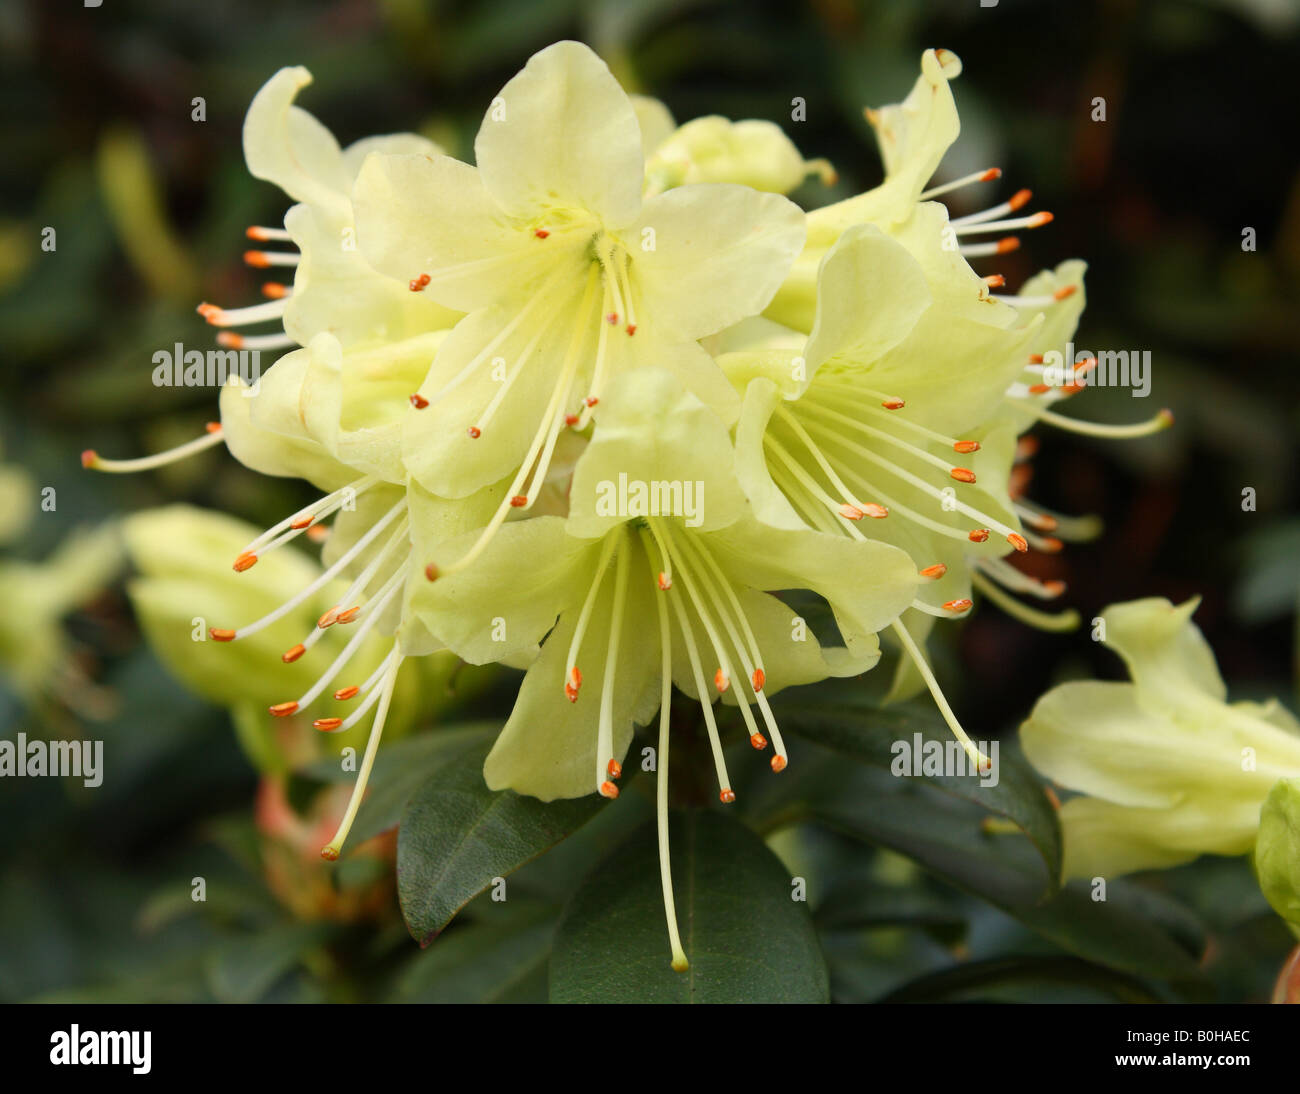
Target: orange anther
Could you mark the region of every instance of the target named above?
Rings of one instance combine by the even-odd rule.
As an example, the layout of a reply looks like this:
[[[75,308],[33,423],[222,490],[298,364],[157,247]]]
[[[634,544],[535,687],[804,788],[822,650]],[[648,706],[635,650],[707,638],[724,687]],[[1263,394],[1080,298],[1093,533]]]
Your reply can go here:
[[[297,711],[299,705],[297,701],[289,701],[269,706],[269,711],[273,716],[280,717],[285,717],[291,715]]]
[[[222,313],[222,308],[205,302],[199,305],[196,309],[197,313],[209,323],[215,323]]]
[[[954,613],[959,613],[967,611],[973,606],[973,602],[969,599],[965,598],[961,598],[946,602],[942,605],[944,609]]]
[[[409,396],[409,400],[412,406],[416,409],[425,409],[429,404],[428,400],[418,393],[414,393]]]
[[[976,441],[966,440],[960,440],[953,443],[953,448],[956,452],[964,454],[972,453],[980,449],[980,443]]]
[[[856,521],[863,519],[865,513],[856,506],[846,502],[840,505],[838,511],[840,516],[846,519]]]
[[[318,627],[322,629],[326,628],[332,625],[337,621],[340,610],[338,606],[334,606],[321,616],[318,620]]]
[[[248,265],[261,268],[269,267],[270,263],[265,253],[261,251],[250,250],[245,252],[243,256],[244,260]]]
[[[225,348],[242,349],[244,342],[243,336],[231,331],[223,331],[217,335],[216,340],[217,344]]]
[[[329,717],[327,718],[317,719],[313,721],[313,727],[319,730],[326,731],[331,731],[339,728],[342,724],[343,719],[336,717]]]
[[[1031,394],[1043,394],[1051,390],[1051,386],[1043,383],[1037,383],[1029,386],[1028,391]]]
[[[1065,299],[1071,296],[1078,291],[1078,285],[1066,285],[1054,291],[1053,296],[1055,300],[1060,301]]]
[[[525,495],[515,495],[510,500],[510,506],[516,508],[524,508],[528,503],[529,498]]]
[[[233,564],[233,569],[237,572],[243,572],[249,569],[257,563],[259,557],[254,553],[248,553],[246,552],[238,557]]]
[[[750,736],[750,742],[753,748],[757,750],[762,750],[766,748],[768,743],[765,737],[760,734],[756,733]]]
[[[978,543],[982,543],[988,540],[990,533],[990,529],[973,529],[968,534],[968,538],[971,542]]]
[[[729,788],[725,788],[720,791],[719,795],[720,801],[724,804],[731,804],[736,800],[736,796],[733,790]]]
[[[289,292],[288,286],[281,283],[273,282],[267,282],[262,285],[261,290],[263,295],[272,300],[281,299],[285,298]]]
[[[210,635],[215,641],[222,642],[229,642],[234,640],[236,636],[236,632],[230,629],[210,628]]]
[[[590,408],[598,404],[598,398],[594,396],[588,396],[584,401],[586,406]]]
[[[763,668],[756,668],[751,675],[751,682],[755,692],[761,691],[766,681],[766,676]]]
[[[340,625],[350,623],[354,621],[361,610],[361,606],[357,605],[338,614],[336,621]]]
[[[314,518],[312,516],[308,516],[292,521],[289,526],[291,530],[301,530],[310,527]]]
[[[86,449],[81,454],[81,463],[83,467],[88,469],[94,467],[98,460],[98,456],[96,451],[92,449]]]
[[[298,660],[305,652],[305,646],[302,644],[297,644],[282,654],[282,661],[286,663],[292,663]]]
[[[881,402],[882,407],[888,410],[896,410],[905,407],[905,402],[902,398],[892,397]]]
[[[611,758],[607,764],[607,773],[610,779],[615,780],[621,778],[622,771],[621,766],[617,761]]]
[[[980,177],[980,181],[992,181],[1002,177],[1002,169],[998,167],[993,167],[986,170]]]
[[[781,754],[778,754],[773,756],[770,762],[771,769],[776,773],[782,772],[786,767],[788,762],[787,757]]]
[[[720,666],[715,673],[714,679],[715,687],[719,693],[725,692],[729,686],[729,680]]]
[[[619,321],[619,316],[617,312],[611,312],[606,315],[605,318],[608,323],[613,326],[617,325]]]
[[[333,694],[334,699],[341,701],[346,701],[351,699],[359,693],[359,686],[355,685],[352,685],[336,690]]]
[[[1042,211],[1030,218],[1026,227],[1035,228],[1046,225],[1054,220],[1054,215],[1050,212],[1046,211]]]
[[[220,432],[222,428],[221,422],[217,421],[205,423],[205,431],[210,434]]]
[[[338,850],[328,846],[321,850],[320,855],[322,859],[329,861],[336,861],[339,856]]]
[[[950,475],[954,480],[965,483],[976,483],[976,476],[974,472],[968,469],[959,467],[955,467],[950,470]]]
[[[946,565],[942,563],[937,563],[922,568],[919,572],[920,576],[931,579],[937,579],[943,577],[947,571]]]
[[[1032,191],[1028,189],[1021,189],[1014,194],[1009,200],[1007,204],[1012,211],[1018,210],[1028,203],[1032,197]]]
[[[535,238],[541,239],[545,239],[549,237],[550,233],[547,229],[538,228],[533,231]]]
[[[1049,596],[1054,597],[1062,595],[1066,590],[1066,582],[1058,580],[1050,580],[1043,583],[1043,589]]]
[[[666,591],[672,587],[672,579],[665,572],[661,571],[658,575],[658,586],[661,591]]]
[[[1029,363],[1039,365],[1044,364],[1044,354],[1032,354],[1029,358]]]
[[[995,253],[1002,254],[1011,252],[1017,250],[1021,244],[1018,237],[1010,236],[1012,237],[1005,237],[997,242]]]
[[[1000,274],[988,275],[982,278],[983,282],[990,288],[1000,288],[1006,285],[1006,281],[1005,276]]]
[[[1028,551],[1028,544],[1026,539],[1021,535],[1017,533],[1012,533],[1007,535],[1007,540],[1017,551],[1022,553]]]
[[[614,799],[618,797],[619,793],[618,787],[612,782],[607,780],[601,783],[599,790],[600,794],[605,797],[610,799]]]
[[[428,274],[421,274],[416,278],[411,280],[408,286],[411,292],[418,292],[423,290],[429,283],[431,279]]]
[[[424,574],[427,580],[431,582],[436,581],[439,576],[439,571],[437,566],[433,563],[428,563],[424,569]]]
[[[579,415],[575,414],[567,414],[565,417],[565,422],[566,426],[571,427],[576,426],[579,420]]]
[[[476,426],[472,426],[467,429],[468,436],[472,439],[477,439],[481,437],[481,429]]]

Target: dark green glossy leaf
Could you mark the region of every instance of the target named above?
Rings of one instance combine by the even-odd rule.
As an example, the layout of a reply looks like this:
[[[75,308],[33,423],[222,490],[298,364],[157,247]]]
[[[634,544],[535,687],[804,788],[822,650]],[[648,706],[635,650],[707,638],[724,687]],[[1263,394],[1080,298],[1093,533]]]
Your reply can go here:
[[[497,876],[503,877],[547,850],[589,820],[601,807],[604,800],[596,796],[546,803],[508,791],[491,792],[484,783],[482,766],[491,742],[479,742],[461,751],[424,782],[407,803],[399,829],[397,864],[398,894],[406,924],[413,937],[426,946],[471,898],[488,888]]]
[[[1127,1003],[1149,1003],[1162,1001],[1141,982],[1098,965],[1072,957],[1012,957],[966,963],[918,978],[894,991],[880,1001],[890,1003],[971,1000],[989,1001],[991,997],[1002,998],[1002,993],[1010,989],[1017,1000],[1032,1000],[1035,987],[1051,989],[1062,987],[1082,990],[1090,996],[1108,998]]]
[[[550,1000],[558,1002],[827,1002],[829,980],[807,904],[792,899],[791,877],[784,866],[746,825],[719,813],[694,811],[674,815],[669,826],[677,917],[690,968],[682,973],[672,971],[659,874],[655,826],[647,825],[595,869],[571,901],[557,929],[550,971]]]
[[[946,749],[954,742],[951,734],[932,705],[920,703],[875,708],[846,697],[844,689],[829,685],[825,689],[777,704],[781,728],[873,766],[890,769],[896,762],[895,742],[905,742],[915,756],[923,756],[922,749],[938,747]],[[949,793],[973,802],[988,812],[1011,821],[1027,835],[1045,862],[1049,884],[1061,875],[1061,839],[1056,814],[1043,789],[1042,781],[1019,753],[1005,741],[999,741],[996,762],[996,785],[983,785],[979,775],[920,774],[913,776]]]

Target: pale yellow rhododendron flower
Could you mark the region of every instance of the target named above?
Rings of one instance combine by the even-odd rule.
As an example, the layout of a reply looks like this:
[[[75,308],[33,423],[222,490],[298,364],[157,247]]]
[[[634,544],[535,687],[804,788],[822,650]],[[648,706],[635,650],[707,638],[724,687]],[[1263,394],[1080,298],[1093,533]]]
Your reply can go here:
[[[1026,756],[1042,774],[1080,795],[1066,801],[1059,812],[1064,834],[1065,877],[1105,877],[1180,864],[1203,854],[1239,855],[1255,845],[1262,804],[1278,780],[1300,776],[1300,723],[1278,703],[1229,702],[1212,653],[1191,617],[1199,601],[1193,599],[1177,607],[1159,598],[1115,604],[1102,613],[1105,643],[1125,659],[1132,683],[1080,681],[1059,685],[1040,699],[1020,733]]]
[[[803,214],[784,198],[736,185],[688,185],[643,200],[643,141],[634,106],[602,61],[584,45],[563,41],[536,54],[493,100],[476,138],[474,168],[445,156],[374,155],[364,164],[353,192],[362,252],[375,268],[411,283],[442,304],[469,312],[443,344],[419,392],[423,410],[408,418],[402,457],[411,475],[435,496],[462,497],[509,477],[511,488],[483,536],[456,565],[468,565],[512,509],[533,507],[562,429],[584,429],[610,378],[647,365],[670,370],[695,394],[725,417],[734,418],[738,399],[698,341],[760,310],[768,303],[803,242]]]
[[[906,554],[885,544],[847,539],[806,528],[780,529],[758,522],[734,472],[734,457],[725,423],[666,372],[645,369],[612,379],[597,415],[597,431],[574,471],[568,518],[546,517],[506,525],[472,567],[413,589],[409,609],[471,663],[488,661],[544,643],[523,683],[513,712],[485,764],[485,777],[493,789],[509,788],[547,800],[593,792],[614,798],[633,727],[661,712],[657,759],[659,827],[666,908],[676,968],[685,966],[673,911],[667,844],[667,787],[670,695],[674,684],[702,706],[724,804],[734,801],[712,705],[719,696],[738,703],[756,750],[773,746],[772,769],[780,773],[789,759],[767,696],[787,686],[861,673],[880,656],[875,634],[908,605],[918,578]],[[812,589],[829,602],[847,646],[826,649],[802,629],[794,612],[765,590]]]

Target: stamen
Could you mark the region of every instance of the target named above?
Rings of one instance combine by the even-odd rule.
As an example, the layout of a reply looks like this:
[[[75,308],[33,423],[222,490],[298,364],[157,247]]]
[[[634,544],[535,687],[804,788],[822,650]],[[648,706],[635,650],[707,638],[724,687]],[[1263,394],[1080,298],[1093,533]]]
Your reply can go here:
[[[978,749],[965,732],[948,703],[926,659],[905,626],[896,620],[891,624],[905,651],[911,658],[930,691],[941,715],[967,755],[981,773],[991,770],[991,760]]]
[[[967,244],[959,245],[958,252],[965,257],[984,257],[1009,253],[1018,249],[1020,245],[1019,237],[1009,236],[995,242]]]
[[[1072,608],[1058,613],[1043,612],[1015,600],[977,570],[972,573],[972,584],[1002,610],[1018,620],[1037,629],[1052,632],[1062,632],[1076,629],[1081,621],[1079,613]]]
[[[208,303],[201,303],[196,310],[209,324],[221,327],[238,326],[272,320],[280,320],[284,314],[287,303],[283,300],[273,300],[265,303],[234,309],[224,309]]]
[[[940,563],[927,566],[919,571],[920,576],[930,579],[937,579],[943,577],[947,571],[947,565]]]
[[[262,285],[261,290],[263,295],[272,300],[281,300],[286,299],[292,296],[292,291],[291,287],[282,283],[272,282],[267,282]]]
[[[665,598],[655,597],[661,642],[661,694],[656,775],[656,822],[661,884],[672,958],[671,965],[676,972],[685,971],[690,965],[681,944],[675,909],[671,870],[668,821],[668,794],[670,730],[670,708],[673,685],[671,631]]]
[[[994,181],[1002,176],[1001,168],[993,167],[964,176],[953,181],[930,189],[920,194],[917,201],[926,201],[942,195],[978,182]]]
[[[283,229],[259,226],[251,226],[246,229],[246,237],[258,242],[273,241],[291,241],[292,237],[289,232]]]
[[[260,350],[284,348],[297,345],[294,339],[286,334],[255,336],[245,336],[229,331],[222,331],[216,338],[217,344],[225,348],[240,350]]]
[[[336,834],[321,852],[322,857],[331,860],[337,859],[353,823],[368,781],[383,730],[395,684],[396,676],[402,660],[399,655],[394,660],[385,677],[378,710],[349,804]]]
[[[1131,439],[1154,435],[1172,426],[1174,419],[1172,412],[1166,407],[1146,421],[1127,425],[1113,425],[1089,422],[1065,416],[1030,403],[1019,403],[1040,420],[1077,434],[1112,439]]]
[[[199,452],[222,443],[224,439],[223,431],[219,427],[215,430],[210,428],[202,436],[173,448],[150,456],[134,459],[117,460],[101,458],[93,448],[82,451],[81,460],[83,468],[109,473],[128,473],[154,469],[179,461]]]
[[[382,517],[340,558],[306,587],[272,612],[251,624],[237,630],[235,638],[245,638],[275,623],[332,580],[356,558],[405,509],[406,503],[404,499],[397,503]]]
[[[967,222],[958,226],[958,222],[952,222],[957,236],[1009,231],[1021,229],[1035,229],[1052,222],[1054,218],[1053,213],[1042,211],[1029,216],[985,223]]]
[[[565,693],[571,702],[576,702],[582,681],[582,675],[577,666],[577,659],[599,590],[603,582],[605,573],[613,553],[619,543],[619,538],[612,533],[605,537],[591,583],[583,602],[570,644],[566,662]]]
[[[272,266],[283,266],[290,267],[299,265],[300,257],[299,253],[287,253],[250,250],[244,253],[243,257],[246,264],[259,268],[264,268]]]
[[[628,549],[617,550],[615,562],[614,594],[607,645],[598,726],[597,759],[597,782],[613,762],[613,707],[620,642],[625,611],[627,586]],[[616,534],[621,546],[626,534],[621,527]]]

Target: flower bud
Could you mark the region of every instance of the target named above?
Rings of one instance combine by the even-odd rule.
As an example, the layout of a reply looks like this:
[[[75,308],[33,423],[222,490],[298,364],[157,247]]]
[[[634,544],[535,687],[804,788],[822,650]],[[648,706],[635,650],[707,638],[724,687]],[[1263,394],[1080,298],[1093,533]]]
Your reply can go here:
[[[1259,831],[1255,851],[1255,867],[1261,889],[1275,911],[1292,925],[1300,926],[1300,777],[1282,779],[1275,783],[1261,807]]]
[[[826,160],[805,161],[793,144],[778,126],[768,121],[752,120],[733,122],[721,116],[713,115],[693,120],[680,127],[653,152],[646,165],[647,182],[652,190],[664,190],[693,183],[732,183],[750,186],[757,190],[785,194],[795,189],[810,174],[817,173],[827,185],[835,181],[835,172]]]

